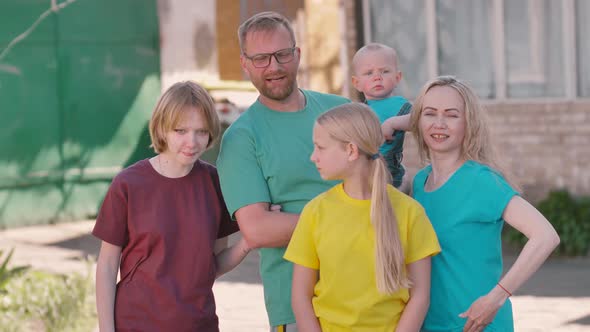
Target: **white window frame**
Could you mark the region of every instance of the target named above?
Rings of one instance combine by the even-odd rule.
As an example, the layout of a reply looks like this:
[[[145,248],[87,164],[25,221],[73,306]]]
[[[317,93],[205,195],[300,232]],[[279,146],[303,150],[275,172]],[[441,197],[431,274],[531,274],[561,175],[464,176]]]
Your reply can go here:
[[[543,29],[544,23],[541,18],[545,17],[544,8],[538,0],[527,0],[527,5],[529,48],[528,58],[530,59],[525,66],[521,66],[513,71],[508,73],[508,83],[535,83],[542,84],[546,82],[547,78],[544,71],[542,69],[544,61],[543,56],[546,38],[543,38]]]
[[[562,38],[564,45],[564,73],[565,93],[566,99],[577,99],[578,87],[577,74],[578,76],[576,56],[577,52],[576,25],[575,4],[575,0],[562,0],[562,28],[563,34]]]

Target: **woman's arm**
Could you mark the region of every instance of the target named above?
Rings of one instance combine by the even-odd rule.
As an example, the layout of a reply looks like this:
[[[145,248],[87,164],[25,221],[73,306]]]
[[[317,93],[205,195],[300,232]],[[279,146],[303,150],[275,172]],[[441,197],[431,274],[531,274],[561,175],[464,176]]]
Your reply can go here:
[[[409,331],[420,331],[429,306],[430,296],[431,264],[431,258],[430,256],[412,263],[407,266],[408,274],[412,282],[412,286],[409,291],[410,293],[410,298],[402,314],[397,326],[396,331],[404,332]]]
[[[515,292],[518,288],[535,273],[560,242],[559,237],[552,225],[535,207],[519,196],[513,196],[503,213],[503,219],[517,230],[524,234],[528,240],[515,262],[505,275],[499,282],[502,287],[497,285],[486,295],[475,301],[468,310],[459,316],[468,318],[463,331],[477,331],[491,322],[499,309],[510,295]]]
[[[100,332],[115,332],[114,314],[115,292],[121,253],[122,248],[111,244],[102,240],[101,247],[97,263],[96,274],[96,303],[98,316],[99,328]]]
[[[554,228],[549,222],[538,210],[525,200],[519,196],[515,196],[509,203],[503,214],[504,220],[527,237],[528,240],[519,255],[516,261],[501,280],[500,284],[510,292],[513,293],[527,280],[536,272],[549,256],[554,249],[559,245],[560,239]]]
[[[297,328],[299,331],[312,332],[321,332],[320,325],[313,308],[312,301],[315,286],[318,280],[318,271],[294,263],[292,291],[292,305],[296,320]]]
[[[237,243],[227,249],[228,238],[226,237],[221,239],[216,240],[215,244],[215,248],[216,270],[216,278],[217,278],[231,270],[237,266],[246,256],[250,250],[247,243],[243,237],[240,237]]]

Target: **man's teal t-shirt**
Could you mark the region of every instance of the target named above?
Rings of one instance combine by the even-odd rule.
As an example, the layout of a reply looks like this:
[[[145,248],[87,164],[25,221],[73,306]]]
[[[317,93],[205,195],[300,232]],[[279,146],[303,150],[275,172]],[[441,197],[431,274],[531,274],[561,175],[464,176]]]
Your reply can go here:
[[[276,112],[257,101],[228,128],[222,139],[217,165],[223,195],[229,211],[232,216],[238,209],[251,204],[262,202],[281,205],[284,212],[299,214],[308,201],[337,184],[322,180],[315,166],[309,159],[313,150],[312,132],[315,121],[318,116],[329,109],[351,101],[342,97],[305,90],[301,90],[306,98],[306,108],[296,112]],[[295,319],[291,307],[292,263],[283,259],[285,248],[260,248],[260,271],[264,288],[266,306],[271,326],[294,323]]]
[[[517,194],[499,173],[487,166],[473,161],[466,161],[442,186],[432,192],[425,192],[424,185],[432,170],[431,166],[424,168],[415,176],[413,184],[413,194],[415,199],[422,204],[437,234],[442,252],[432,258],[431,296],[429,309],[422,328],[423,332],[446,332],[463,331],[466,320],[457,316],[470,307],[473,302],[490,291],[500,279],[503,270],[502,263],[501,233],[504,222],[502,215],[509,201]],[[511,303],[507,300],[491,324],[486,327],[485,332],[496,331],[509,332],[514,330]]]
[[[402,155],[405,131],[396,130],[392,141],[387,141],[381,145],[379,152],[386,160],[394,181],[394,185],[398,188],[401,184],[405,171],[404,167],[392,159]],[[376,114],[378,117],[381,124],[391,117],[408,114],[409,113],[400,114],[400,111],[404,105],[408,102],[404,97],[398,96],[394,96],[379,100],[367,100],[367,103]]]

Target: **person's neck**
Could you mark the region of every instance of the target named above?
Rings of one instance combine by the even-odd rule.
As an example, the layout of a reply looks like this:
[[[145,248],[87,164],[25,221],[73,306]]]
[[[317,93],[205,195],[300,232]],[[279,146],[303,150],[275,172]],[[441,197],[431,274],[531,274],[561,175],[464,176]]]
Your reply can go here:
[[[448,181],[448,180],[455,172],[459,168],[464,164],[465,160],[458,154],[432,154],[431,157],[431,161],[432,171],[428,178],[427,184],[428,190],[434,190],[438,188]]]
[[[302,110],[305,106],[306,102],[304,94],[296,87],[293,92],[286,98],[282,100],[275,100],[262,95],[259,96],[259,101],[267,107],[275,111],[282,112],[296,112]]]
[[[158,172],[165,177],[172,178],[178,178],[183,177],[190,173],[194,165],[195,164],[187,165],[180,165],[174,162],[169,158],[163,154],[159,154],[159,155],[153,158],[154,162],[153,164]]]
[[[370,171],[369,167],[364,167],[360,169],[355,171],[351,175],[346,177],[343,181],[343,189],[348,196],[355,199],[364,200],[371,199],[372,187],[371,188],[372,180],[372,175]]]

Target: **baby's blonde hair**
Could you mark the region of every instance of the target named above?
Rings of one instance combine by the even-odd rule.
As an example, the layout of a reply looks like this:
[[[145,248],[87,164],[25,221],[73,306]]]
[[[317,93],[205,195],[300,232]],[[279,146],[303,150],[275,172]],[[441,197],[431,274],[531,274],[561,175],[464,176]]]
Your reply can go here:
[[[380,51],[386,53],[391,56],[392,63],[393,63],[399,72],[399,63],[397,53],[393,48],[383,44],[379,43],[369,43],[358,50],[355,54],[352,59],[352,63],[353,71],[357,72],[356,71],[359,62],[363,56],[371,52]]]

